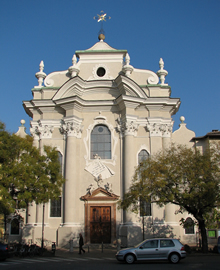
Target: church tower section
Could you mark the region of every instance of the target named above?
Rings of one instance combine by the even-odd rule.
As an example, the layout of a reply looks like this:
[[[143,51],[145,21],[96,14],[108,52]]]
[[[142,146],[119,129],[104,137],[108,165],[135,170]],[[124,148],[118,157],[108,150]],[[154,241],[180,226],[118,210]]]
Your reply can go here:
[[[24,110],[32,118],[30,131],[34,138],[34,144],[41,149],[46,145],[51,145],[59,151],[63,174],[66,180],[60,200],[56,202],[51,201],[46,205],[45,232],[45,238],[51,241],[57,241],[59,246],[69,246],[69,240],[73,239],[74,245],[78,245],[77,234],[82,233],[86,242],[96,244],[101,242],[112,243],[119,239],[124,246],[132,245],[142,238],[140,215],[117,209],[117,202],[129,188],[136,167],[142,158],[148,157],[170,144],[173,124],[172,116],[178,111],[180,104],[179,98],[171,98],[171,87],[164,81],[168,73],[164,68],[164,62],[160,58],[159,69],[156,73],[146,69],[138,69],[133,67],[127,50],[117,50],[108,45],[104,40],[104,35],[100,35],[100,40],[89,49],[76,51],[72,59],[72,65],[64,71],[56,71],[46,75],[44,71],[44,62],[40,62],[40,71],[35,74],[39,84],[32,89],[33,99],[29,101],[23,101]],[[26,237],[35,239],[40,237],[42,222],[42,206],[33,204],[29,210],[30,214],[28,224],[30,234]],[[151,219],[163,220],[164,216],[164,209],[151,205]]]

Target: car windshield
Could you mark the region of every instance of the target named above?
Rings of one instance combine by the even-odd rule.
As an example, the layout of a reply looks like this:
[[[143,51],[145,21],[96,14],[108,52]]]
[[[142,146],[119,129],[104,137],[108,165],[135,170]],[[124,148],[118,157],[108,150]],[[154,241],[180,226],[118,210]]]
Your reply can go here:
[[[143,241],[140,243],[139,243],[135,246],[133,247],[136,248],[138,247],[147,241],[145,240]]]

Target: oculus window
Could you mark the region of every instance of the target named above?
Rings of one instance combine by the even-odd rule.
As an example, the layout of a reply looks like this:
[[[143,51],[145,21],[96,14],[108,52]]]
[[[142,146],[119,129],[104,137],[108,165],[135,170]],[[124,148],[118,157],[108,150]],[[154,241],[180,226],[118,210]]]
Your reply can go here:
[[[106,73],[105,69],[103,67],[99,67],[97,71],[97,75],[100,77],[103,77]]]
[[[95,126],[91,133],[91,147],[90,158],[93,159],[98,155],[101,159],[111,159],[111,133],[107,126],[103,125],[99,125]]]

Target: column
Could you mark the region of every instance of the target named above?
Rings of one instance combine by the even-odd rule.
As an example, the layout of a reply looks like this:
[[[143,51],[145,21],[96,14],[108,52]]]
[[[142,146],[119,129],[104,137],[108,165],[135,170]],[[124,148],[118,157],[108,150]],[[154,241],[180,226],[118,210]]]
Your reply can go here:
[[[173,125],[173,121],[171,121],[162,125],[162,139],[163,149],[170,147],[171,141],[171,136]]]
[[[64,227],[71,227],[78,226],[80,225],[78,221],[79,213],[80,210],[78,206],[79,202],[78,192],[79,188],[79,176],[78,171],[79,173],[78,166],[78,156],[80,152],[80,145],[79,138],[81,138],[82,130],[81,125],[77,124],[72,120],[68,122],[63,122],[61,130],[66,137],[66,145],[65,168],[65,179],[66,179],[64,191]]]
[[[132,182],[132,178],[134,174],[136,162],[134,150],[134,137],[136,134],[138,129],[138,125],[135,120],[125,119],[124,122],[119,123],[121,124],[120,128],[122,133],[123,139],[123,149],[122,153],[123,171],[123,194],[127,192]],[[123,223],[126,224],[133,224],[135,221],[134,216],[136,216],[132,212],[128,210],[129,211],[124,211],[123,216]]]

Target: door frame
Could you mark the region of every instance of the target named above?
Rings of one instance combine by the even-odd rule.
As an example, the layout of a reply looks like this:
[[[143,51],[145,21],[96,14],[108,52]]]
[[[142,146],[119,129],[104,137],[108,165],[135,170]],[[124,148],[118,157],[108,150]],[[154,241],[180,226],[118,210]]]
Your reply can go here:
[[[90,207],[95,207],[100,206],[98,207],[110,206],[111,210],[111,243],[113,243],[116,239],[116,204],[119,198],[119,196],[113,193],[108,191],[105,189],[101,187],[100,187],[95,190],[91,192],[90,191],[85,195],[80,198],[80,199],[84,201],[85,213],[84,218],[85,216],[85,222],[84,220],[85,228],[85,241],[86,243],[90,243]]]

